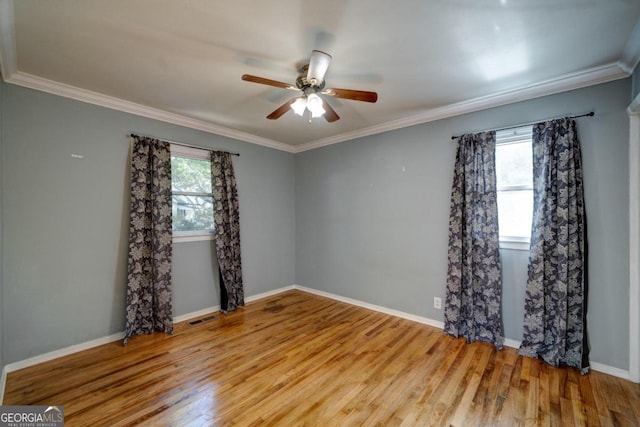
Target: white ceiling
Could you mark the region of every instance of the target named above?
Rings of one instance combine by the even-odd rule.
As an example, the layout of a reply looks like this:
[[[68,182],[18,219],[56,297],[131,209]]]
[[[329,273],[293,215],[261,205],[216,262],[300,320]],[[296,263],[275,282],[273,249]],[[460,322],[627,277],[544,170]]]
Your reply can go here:
[[[328,0],[317,2],[298,0],[244,0],[224,1],[202,0],[0,0],[0,60],[4,81],[293,152],[300,151],[357,137],[606,81],[627,77],[640,58],[640,29],[635,29],[640,15],[640,0]],[[246,73],[294,84],[298,67],[308,61],[312,49],[324,50],[334,56],[326,76],[327,87],[377,91],[380,99],[375,104],[331,98],[327,99],[342,119],[331,124],[322,119],[309,120],[289,112],[275,122],[264,117],[295,95],[292,91],[241,81],[241,75]]]

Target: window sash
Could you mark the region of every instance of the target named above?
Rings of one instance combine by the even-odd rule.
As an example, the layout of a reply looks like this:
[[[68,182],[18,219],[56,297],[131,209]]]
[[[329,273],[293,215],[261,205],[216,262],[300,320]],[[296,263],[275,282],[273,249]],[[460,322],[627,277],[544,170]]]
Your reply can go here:
[[[206,160],[210,160],[211,152],[208,150],[191,147],[175,144],[171,144],[171,155],[174,156],[195,159]]]
[[[531,185],[513,185],[511,186],[507,186],[497,187],[497,191],[499,192],[520,191],[533,190],[533,186]]]
[[[176,191],[172,191],[172,195],[192,196],[207,197],[213,197],[213,192],[209,193],[210,192],[194,192]]]
[[[532,143],[532,126],[524,126],[516,129],[503,130],[496,132],[496,148],[507,145]],[[527,235],[510,235],[502,234],[502,227],[499,235],[500,247],[504,249],[529,250],[530,240],[530,225],[527,229]],[[517,192],[533,191],[533,178],[531,182],[525,185],[501,185],[498,181],[496,191],[500,194],[513,194]],[[499,205],[499,214],[500,216],[501,210]],[[503,225],[505,220],[503,217]]]
[[[210,161],[210,151],[208,150],[189,147],[177,144],[171,144],[171,156],[199,160],[205,160]],[[198,241],[209,240],[213,240],[214,230],[197,230],[189,231],[173,230],[173,242],[178,243]],[[209,197],[213,199],[213,192],[199,192],[177,191],[172,191],[172,196],[181,196],[204,197]],[[173,208],[173,197],[172,198],[172,210]],[[213,225],[215,228],[215,223]]]

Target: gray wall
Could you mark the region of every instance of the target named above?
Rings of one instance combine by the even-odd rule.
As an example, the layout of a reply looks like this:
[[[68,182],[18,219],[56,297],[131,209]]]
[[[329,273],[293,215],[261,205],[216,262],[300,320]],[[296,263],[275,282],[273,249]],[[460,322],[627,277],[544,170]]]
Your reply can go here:
[[[455,147],[449,137],[460,132],[507,126],[532,120],[595,110],[595,118],[578,120],[583,153],[590,250],[589,324],[593,361],[628,370],[628,121],[626,112],[632,80],[628,79],[389,132],[294,155],[10,85],[0,84],[2,128],[0,132],[2,264],[0,295],[1,316],[0,363],[8,363],[123,331],[127,245],[128,141],[125,135],[132,131],[195,144],[240,151],[242,157],[234,158],[240,194],[245,293],[250,296],[294,283],[442,321],[442,311],[432,308],[433,296],[445,297],[446,253],[449,200]],[[176,316],[219,304],[210,241],[174,244],[174,291]],[[503,308],[506,337],[520,341],[527,252],[502,250],[504,282]],[[83,160],[73,159],[71,154],[83,154]]]
[[[295,158],[292,154],[123,113],[3,83],[3,156],[2,160],[4,244],[2,281],[4,290],[4,364],[123,331],[124,323],[128,220],[129,140],[126,135],[132,131],[178,141],[241,152],[241,156],[234,158],[240,201],[245,293],[249,296],[293,284],[295,271],[295,205],[294,198]],[[212,263],[214,256],[210,241],[174,244],[174,315],[180,315],[219,304],[218,284]],[[73,159],[70,154],[83,155],[84,159]]]
[[[393,131],[301,153],[296,158],[296,284],[442,321],[442,311],[433,308],[433,296],[445,297],[449,201],[456,147],[450,137],[463,132],[495,128],[564,115],[595,111],[596,117],[578,119],[578,131],[582,143],[588,223],[590,288],[588,314],[592,361],[623,369],[629,368],[628,255],[628,118],[625,110],[630,101],[631,79],[627,79]],[[520,341],[522,337],[522,308],[526,278],[527,252],[502,250],[504,285],[503,314],[507,338]]]

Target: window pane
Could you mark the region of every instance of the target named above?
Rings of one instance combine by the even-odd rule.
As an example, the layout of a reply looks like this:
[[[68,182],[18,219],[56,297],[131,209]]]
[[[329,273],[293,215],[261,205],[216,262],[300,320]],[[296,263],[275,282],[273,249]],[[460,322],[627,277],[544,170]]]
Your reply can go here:
[[[214,229],[213,208],[213,198],[209,196],[197,196],[173,195],[172,213],[173,217],[173,231],[211,231]]]
[[[171,162],[172,184],[172,191],[206,193],[212,193],[211,164],[209,160],[187,158],[183,157],[171,156]]]
[[[532,145],[530,140],[519,143],[501,144],[496,145],[496,166],[497,184],[498,188],[509,186],[523,186],[532,187]]]
[[[533,203],[533,190],[522,190],[520,191],[497,191],[497,199],[499,214],[499,226],[500,236],[521,237],[530,237],[532,219]]]

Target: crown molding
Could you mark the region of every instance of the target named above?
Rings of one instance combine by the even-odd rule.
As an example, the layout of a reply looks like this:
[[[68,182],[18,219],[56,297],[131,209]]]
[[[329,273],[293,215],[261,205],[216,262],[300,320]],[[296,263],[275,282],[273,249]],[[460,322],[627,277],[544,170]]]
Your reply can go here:
[[[18,71],[8,75],[4,80],[9,83],[136,115],[231,138],[291,153],[298,153],[350,140],[482,110],[602,83],[624,78],[629,76],[621,63],[615,63],[543,82],[538,84],[522,87],[484,97],[477,98],[426,111],[421,114],[384,123],[295,146],[207,122],[128,101],[46,79]],[[3,69],[12,67],[10,59],[3,61]],[[5,48],[4,42],[0,48]]]
[[[292,146],[266,138],[192,118],[143,105],[65,84],[18,71],[15,37],[13,0],[0,0],[0,71],[5,82],[100,106],[144,117],[219,135],[292,153],[295,151]]]
[[[291,153],[298,153],[350,140],[491,108],[594,85],[628,77],[640,60],[640,20],[636,25],[618,62],[534,84],[429,110],[417,115],[390,121],[365,128],[297,145],[288,144],[174,113],[79,88],[18,71],[13,16],[13,0],[0,0],[0,71],[6,82],[37,90],[128,113],[231,138]]]
[[[488,96],[473,99],[438,108],[428,110],[421,114],[395,120],[354,131],[322,139],[296,146],[294,152],[298,153],[346,141],[411,126],[448,118],[487,109],[554,94],[629,77],[629,73],[624,70],[620,63],[613,63],[607,65],[549,80],[536,84],[517,88]]]
[[[263,146],[293,153],[293,149],[290,145],[244,132],[213,124],[209,122],[184,116],[114,97],[83,89],[18,71],[5,78],[6,82],[80,101],[132,114],[206,132],[223,136]]]

